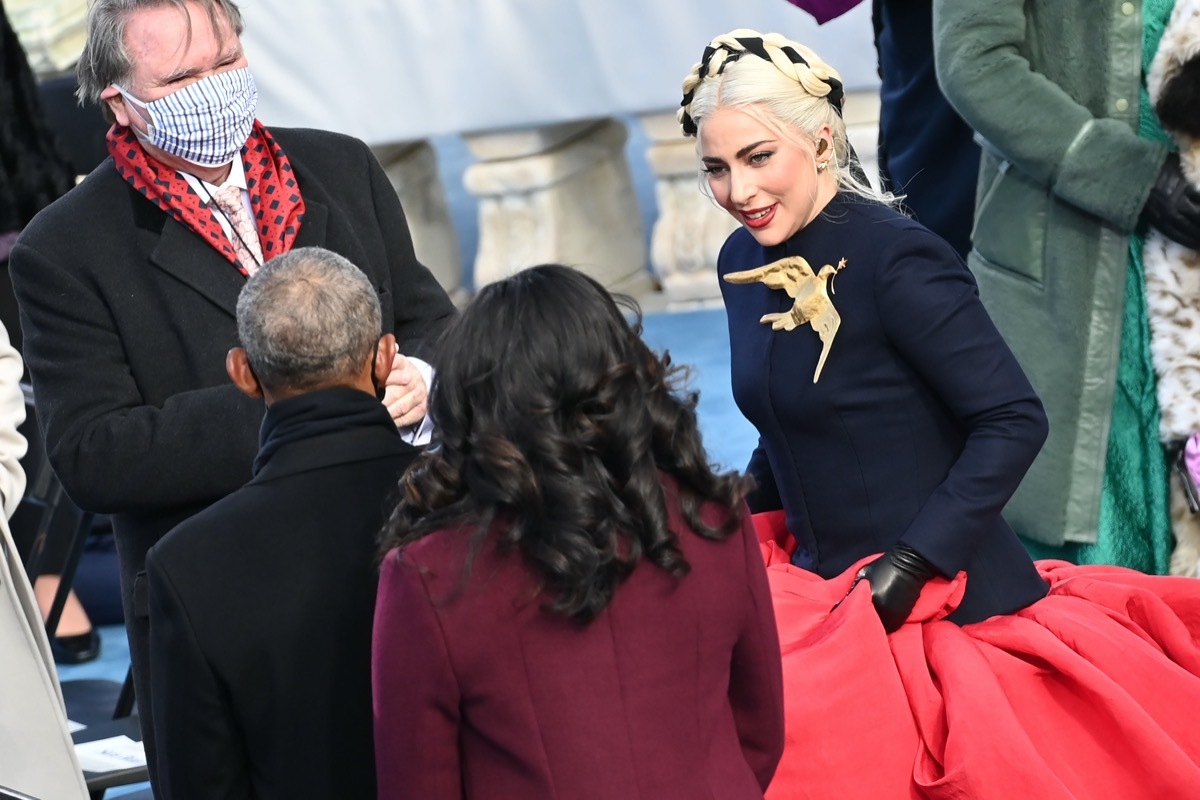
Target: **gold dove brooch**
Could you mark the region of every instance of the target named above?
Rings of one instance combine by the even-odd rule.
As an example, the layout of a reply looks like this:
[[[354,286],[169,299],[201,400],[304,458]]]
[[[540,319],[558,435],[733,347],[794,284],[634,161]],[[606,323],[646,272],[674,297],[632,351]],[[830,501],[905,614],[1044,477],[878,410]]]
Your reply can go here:
[[[840,324],[841,318],[828,295],[833,292],[831,279],[846,266],[846,258],[841,258],[836,267],[826,264],[816,272],[803,257],[793,256],[784,258],[758,268],[724,275],[724,280],[734,284],[746,284],[760,282],[772,289],[783,289],[795,301],[789,313],[767,313],[759,319],[762,324],[770,324],[773,330],[792,331],[808,322],[818,334],[823,344],[812,383],[817,383]]]

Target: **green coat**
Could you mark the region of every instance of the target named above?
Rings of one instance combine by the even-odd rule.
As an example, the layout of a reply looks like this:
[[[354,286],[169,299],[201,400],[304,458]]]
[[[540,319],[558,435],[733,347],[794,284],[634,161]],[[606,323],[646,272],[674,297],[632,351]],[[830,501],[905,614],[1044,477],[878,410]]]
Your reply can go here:
[[[1116,377],[1129,238],[1167,153],[1165,147],[1137,137],[1143,31],[1140,0],[934,0],[934,41],[938,77],[950,102],[975,130],[983,146],[970,265],[977,278],[983,300],[1043,400],[1050,422],[1050,438],[1005,513],[1020,534],[1051,544],[1095,541]]]

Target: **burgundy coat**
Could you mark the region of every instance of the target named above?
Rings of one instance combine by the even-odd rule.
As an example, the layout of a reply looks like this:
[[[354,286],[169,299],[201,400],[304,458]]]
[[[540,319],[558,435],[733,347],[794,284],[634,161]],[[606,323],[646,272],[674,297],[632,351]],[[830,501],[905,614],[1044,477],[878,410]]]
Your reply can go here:
[[[667,481],[671,522],[692,572],[680,580],[644,560],[617,590],[607,609],[585,627],[541,609],[545,597],[534,597],[536,578],[516,553],[505,556],[485,544],[461,593],[455,594],[467,546],[465,533],[441,530],[386,558],[381,574],[374,629],[373,680],[379,797],[385,799],[528,798],[574,800],[737,800],[762,797],[781,755],[784,740],[780,651],[763,561],[750,520],[723,542],[706,540],[687,529]],[[719,521],[721,510],[711,505],[702,512],[709,523]]]

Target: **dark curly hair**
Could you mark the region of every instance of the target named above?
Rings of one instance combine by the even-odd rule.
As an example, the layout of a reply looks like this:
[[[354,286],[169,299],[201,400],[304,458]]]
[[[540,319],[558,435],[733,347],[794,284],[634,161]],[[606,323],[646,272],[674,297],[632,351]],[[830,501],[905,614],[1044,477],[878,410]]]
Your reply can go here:
[[[401,481],[402,498],[384,529],[384,550],[404,546],[437,530],[456,528],[473,537],[462,579],[491,531],[502,550],[516,550],[541,578],[547,609],[582,623],[595,619],[642,557],[679,578],[690,570],[669,523],[660,471],[671,475],[678,485],[683,518],[700,536],[722,539],[738,527],[749,480],[735,473],[716,474],[708,463],[696,420],[697,393],[677,396],[674,388],[686,371],[655,355],[640,339],[640,311],[624,297],[637,321],[631,325],[603,286],[578,271],[554,264],[533,267],[483,289],[441,336],[434,360],[437,368],[429,400],[439,442],[419,458]],[[717,529],[699,519],[702,503],[712,500],[730,511]]]

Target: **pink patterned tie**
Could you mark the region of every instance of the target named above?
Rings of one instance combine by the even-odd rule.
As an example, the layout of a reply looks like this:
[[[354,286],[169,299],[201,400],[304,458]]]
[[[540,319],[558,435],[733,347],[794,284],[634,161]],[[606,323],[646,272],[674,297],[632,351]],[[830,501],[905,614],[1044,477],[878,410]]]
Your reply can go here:
[[[254,223],[246,211],[242,198],[242,191],[238,186],[230,184],[220,189],[212,196],[232,228],[231,243],[240,263],[249,275],[253,275],[263,261],[262,250]]]

